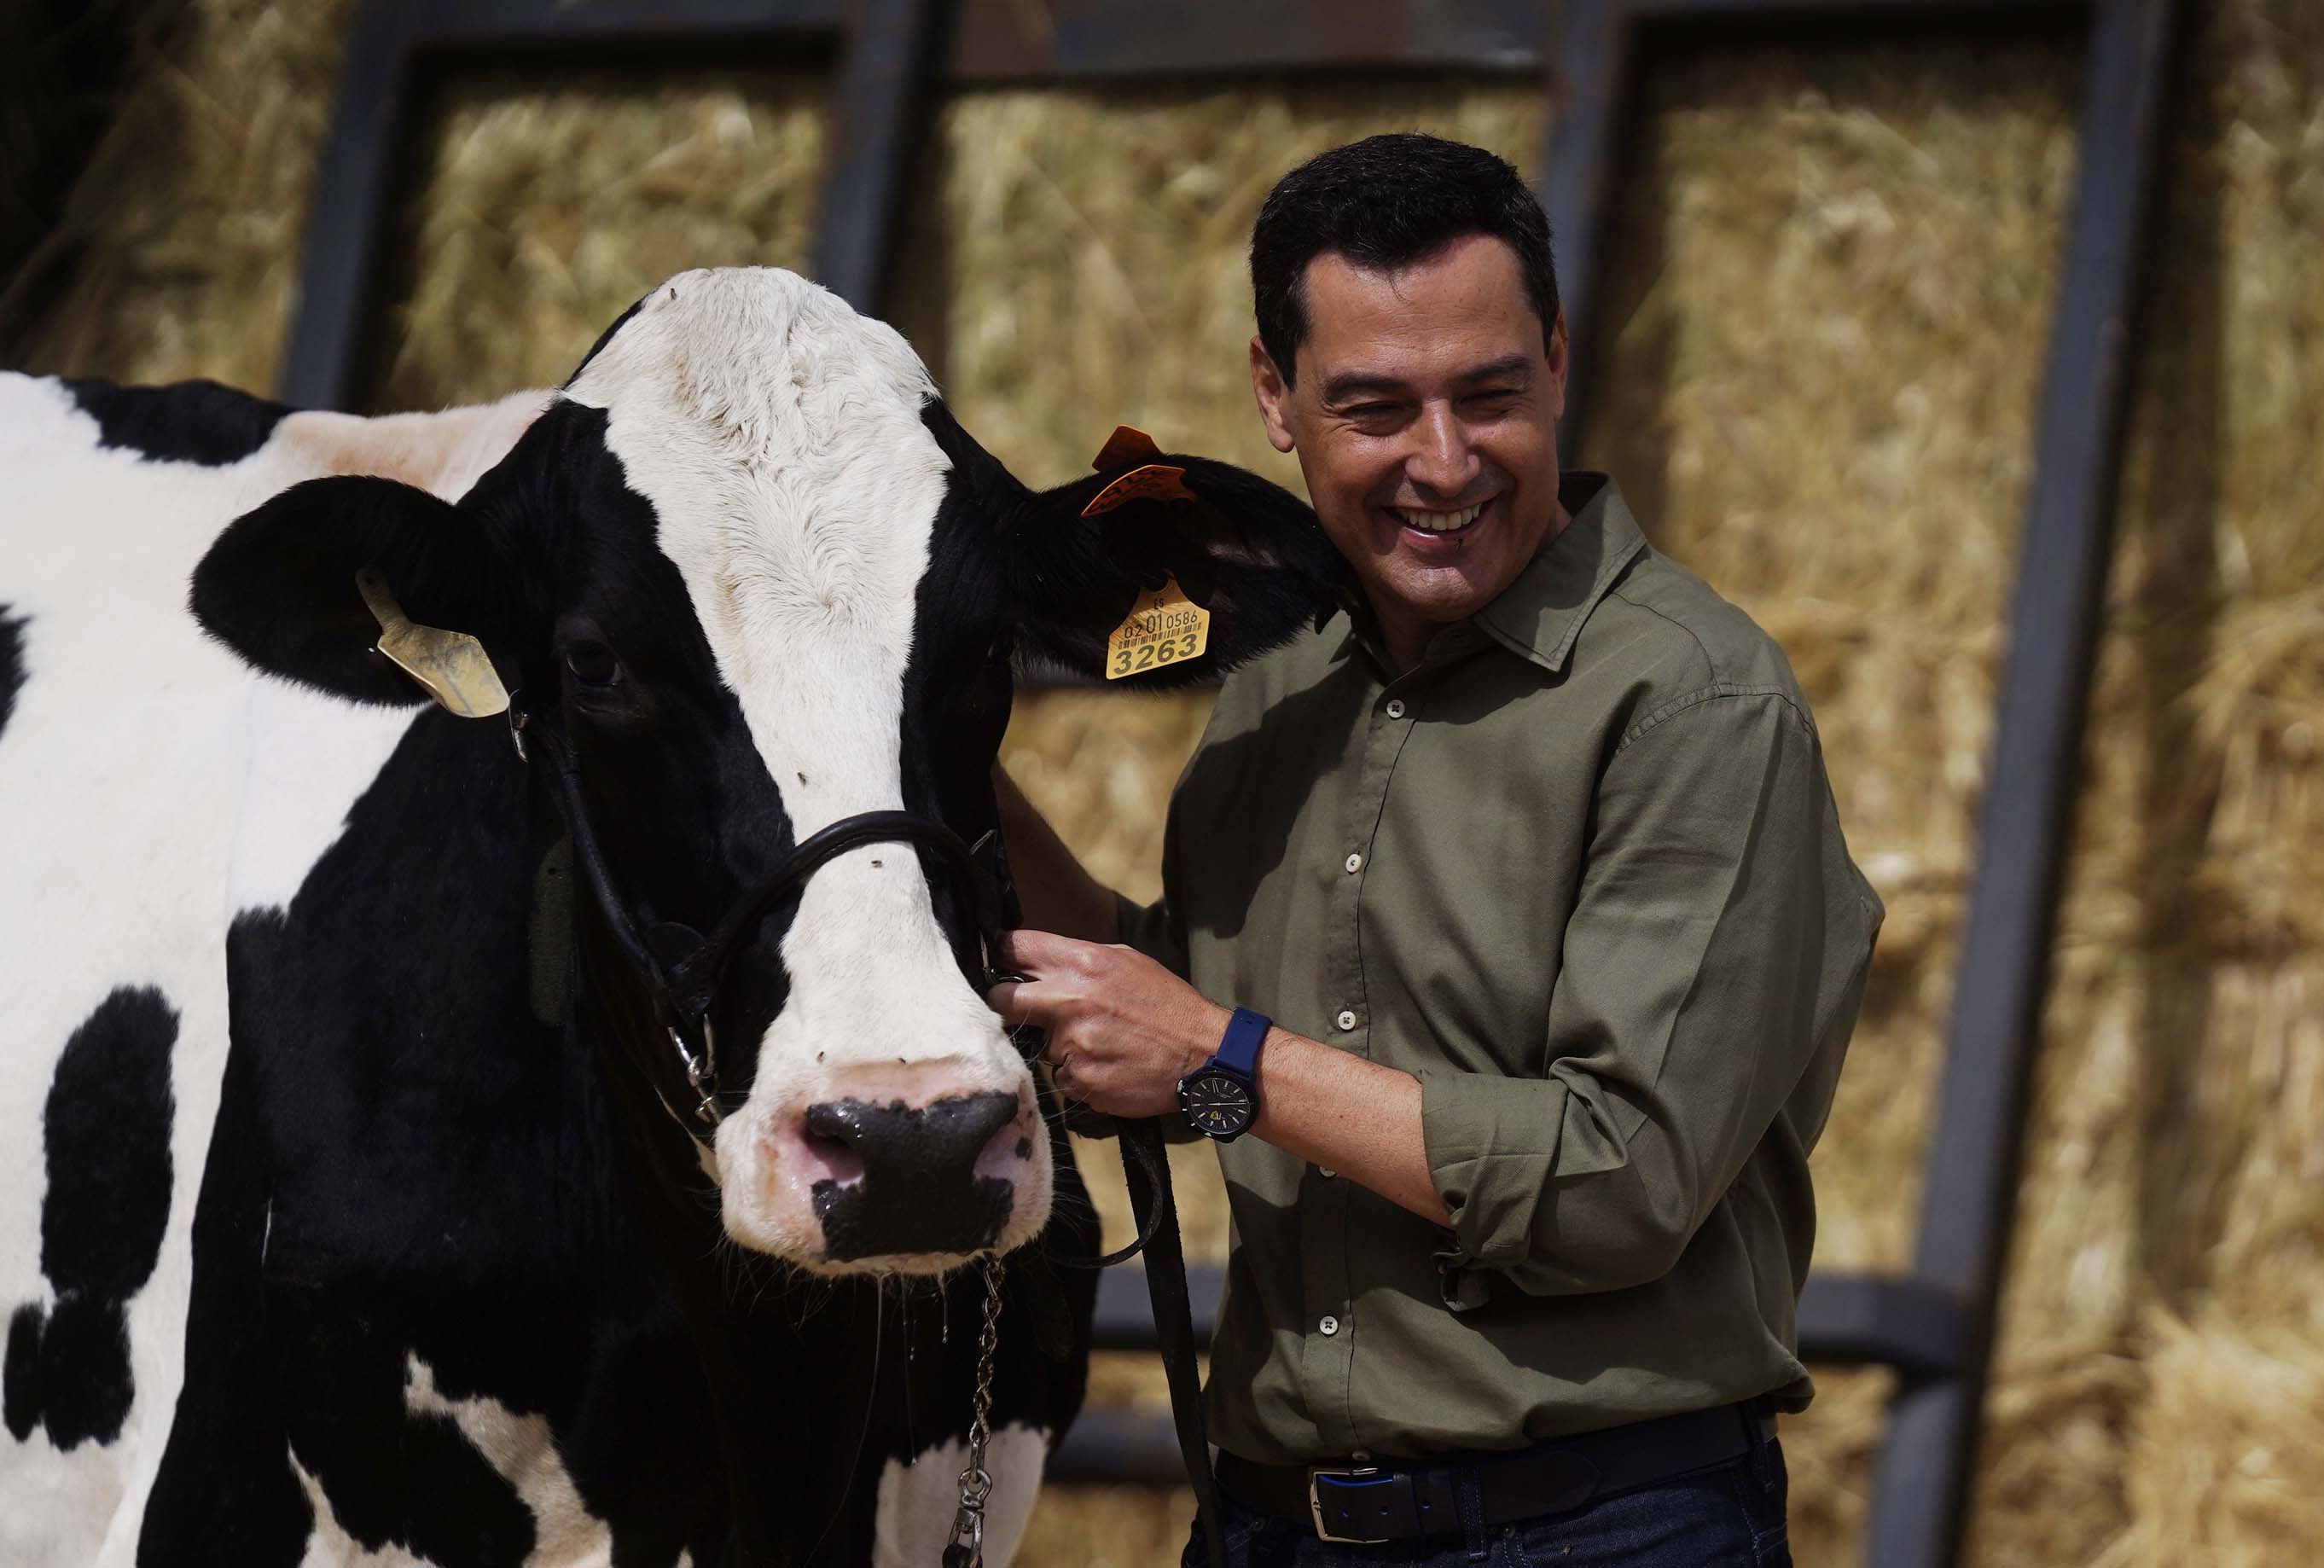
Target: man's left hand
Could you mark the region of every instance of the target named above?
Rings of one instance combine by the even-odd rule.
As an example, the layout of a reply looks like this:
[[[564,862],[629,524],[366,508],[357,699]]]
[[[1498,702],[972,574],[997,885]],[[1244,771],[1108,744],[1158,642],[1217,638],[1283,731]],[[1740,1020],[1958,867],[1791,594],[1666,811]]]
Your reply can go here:
[[[1177,1081],[1206,1062],[1222,1037],[1231,1010],[1211,1001],[1166,968],[1130,947],[1091,943],[1038,930],[1011,932],[1003,948],[1006,964],[1026,980],[998,983],[988,994],[988,1002],[1010,1025],[1033,1024],[1047,1030],[1047,1056],[1059,1093],[1109,1116],[1148,1117],[1176,1112]]]

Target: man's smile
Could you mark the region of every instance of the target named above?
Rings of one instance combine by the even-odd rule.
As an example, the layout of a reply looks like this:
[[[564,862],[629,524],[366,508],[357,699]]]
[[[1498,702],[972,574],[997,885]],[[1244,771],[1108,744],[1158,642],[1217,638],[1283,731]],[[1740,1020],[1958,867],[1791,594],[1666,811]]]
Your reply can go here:
[[[1449,557],[1459,553],[1468,540],[1483,530],[1498,514],[1499,493],[1459,508],[1429,508],[1388,505],[1379,509],[1400,544],[1426,558]]]

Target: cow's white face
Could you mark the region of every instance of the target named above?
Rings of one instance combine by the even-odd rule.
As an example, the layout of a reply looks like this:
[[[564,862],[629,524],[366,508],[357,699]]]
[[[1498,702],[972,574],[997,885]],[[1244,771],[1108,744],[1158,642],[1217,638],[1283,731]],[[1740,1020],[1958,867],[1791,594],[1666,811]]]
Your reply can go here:
[[[651,506],[657,545],[677,569],[723,684],[733,696],[795,843],[845,816],[930,805],[905,798],[902,746],[907,725],[907,677],[915,642],[960,630],[915,624],[950,465],[921,416],[936,389],[901,337],[798,276],[771,270],[684,273],[656,291],[613,333],[567,391],[573,402],[606,410],[604,441],[632,488]],[[748,1098],[719,1127],[715,1158],[725,1228],[742,1244],[814,1267],[856,1249],[826,1235],[817,1194],[871,1182],[1008,1182],[1013,1194],[994,1246],[1005,1251],[1038,1234],[1049,1214],[1051,1159],[1029,1074],[996,1018],[963,974],[918,853],[895,844],[844,853],[812,877],[779,943],[788,994],[760,1038]],[[938,1141],[912,1114],[968,1120],[976,1147],[934,1153],[850,1147],[887,1138]],[[809,1129],[810,1110],[854,1102],[889,1117],[884,1131],[851,1118],[848,1140]],[[942,1250],[851,1256],[846,1267],[911,1269],[957,1263]]]
[[[625,908],[650,942],[662,925],[708,931],[816,830],[863,811],[900,809],[938,819],[972,844],[998,821],[989,772],[1009,715],[1011,658],[1028,654],[1096,676],[1110,632],[1141,594],[1174,577],[1213,614],[1208,652],[1139,678],[1147,685],[1198,681],[1286,639],[1333,601],[1344,570],[1305,507],[1277,487],[1222,464],[1172,455],[1185,484],[1110,486],[1159,453],[1108,457],[1103,471],[1049,492],[1029,492],[963,432],[899,336],[790,273],[751,270],[687,273],[657,290],[609,331],[561,397],[456,507],[379,478],[326,479],[288,490],[226,530],[195,576],[194,609],[209,629],[258,666],[365,701],[410,702],[420,694],[370,648],[375,630],[353,585],[358,567],[381,571],[414,622],[475,632],[508,680],[569,737],[587,807]],[[973,912],[902,844],[858,848],[828,862],[739,948],[713,1014],[725,1116],[706,1158],[724,1231],[740,1243],[814,1270],[935,1271],[1031,1240],[1049,1219],[1055,1157],[1032,1078],[973,983]],[[586,1031],[669,1065],[635,978],[583,900],[577,1018]],[[644,1094],[614,1050],[617,1087]]]

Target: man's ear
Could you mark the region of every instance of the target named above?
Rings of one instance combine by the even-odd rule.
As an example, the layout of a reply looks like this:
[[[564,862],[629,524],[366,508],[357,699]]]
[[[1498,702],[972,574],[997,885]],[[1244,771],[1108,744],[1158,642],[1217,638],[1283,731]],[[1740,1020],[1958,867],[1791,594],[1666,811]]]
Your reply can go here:
[[[381,611],[396,609],[422,633],[430,627],[470,634],[497,653],[506,684],[516,685],[512,641],[517,631],[512,576],[487,531],[472,514],[420,489],[377,476],[344,476],[309,480],[284,491],[226,527],[193,572],[189,607],[205,629],[259,669],[353,700],[399,706],[428,700],[429,690],[379,650],[383,636]]]
[[[1191,455],[1165,453],[1139,432],[1123,429],[1106,446],[1092,475],[1041,493],[1015,487],[1000,509],[1000,548],[1012,606],[1019,620],[1019,650],[1094,679],[1105,674],[1110,639],[1140,603],[1174,580],[1188,600],[1209,613],[1206,644],[1199,656],[1145,666],[1127,678],[1141,687],[1174,687],[1213,678],[1287,641],[1304,627],[1322,623],[1352,588],[1352,576],[1306,504],[1282,488],[1233,466]]]

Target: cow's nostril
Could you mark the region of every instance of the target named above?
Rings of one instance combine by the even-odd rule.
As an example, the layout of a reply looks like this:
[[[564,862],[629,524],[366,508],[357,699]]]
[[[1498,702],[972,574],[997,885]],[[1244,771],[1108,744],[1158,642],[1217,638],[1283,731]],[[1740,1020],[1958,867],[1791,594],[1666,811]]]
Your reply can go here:
[[[932,1112],[956,1106],[959,1120],[954,1136],[960,1144],[980,1152],[994,1133],[1015,1119],[1020,1105],[1016,1095],[1000,1093],[989,1093],[941,1102],[930,1108]]]
[[[822,1140],[850,1149],[857,1148],[870,1134],[865,1123],[865,1112],[874,1110],[862,1102],[845,1101],[819,1103],[808,1107],[804,1119],[806,1131],[811,1140]]]

